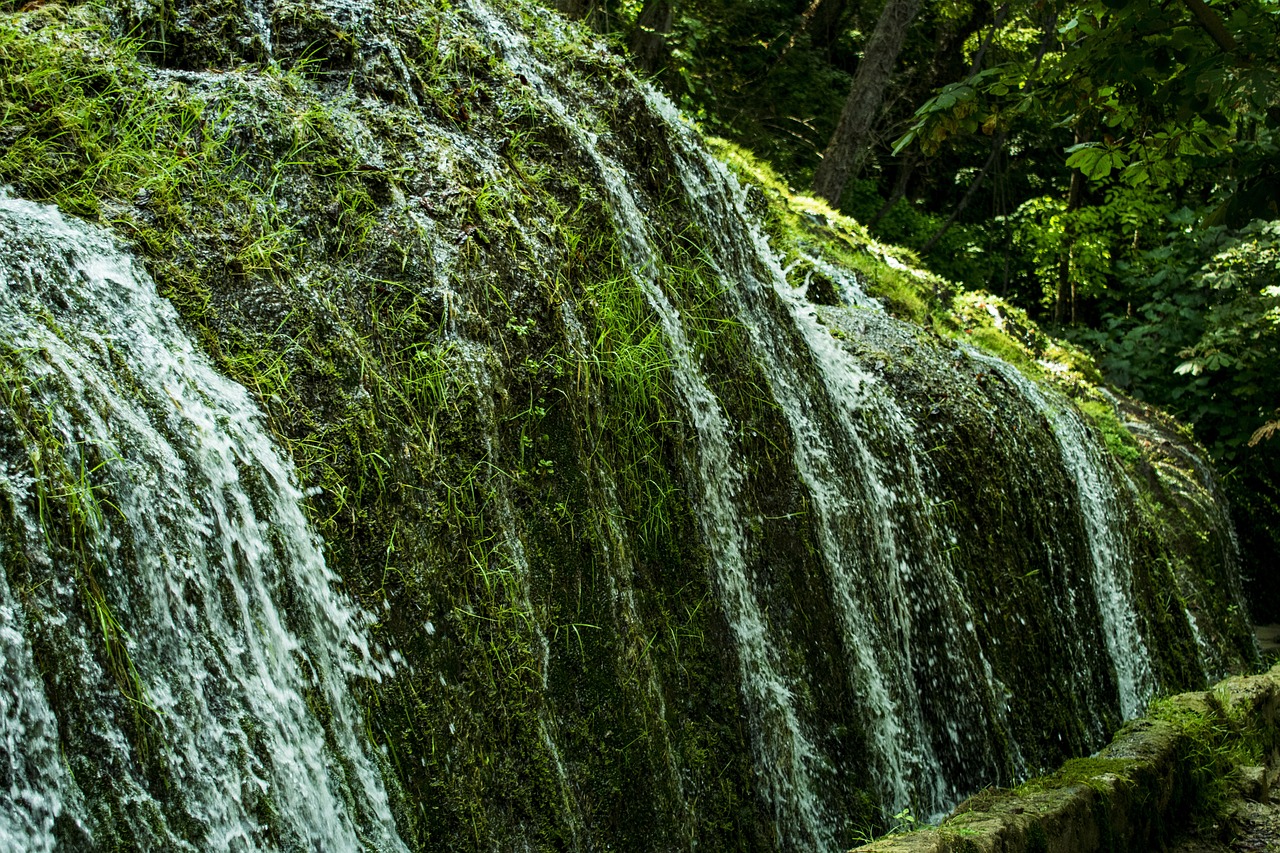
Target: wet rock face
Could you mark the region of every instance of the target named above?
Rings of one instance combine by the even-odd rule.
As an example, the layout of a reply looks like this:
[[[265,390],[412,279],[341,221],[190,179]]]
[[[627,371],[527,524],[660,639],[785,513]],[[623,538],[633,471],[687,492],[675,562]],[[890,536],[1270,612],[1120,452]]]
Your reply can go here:
[[[805,262],[783,269],[757,223],[787,202],[743,190],[662,99],[640,87],[600,45],[526,6],[290,2],[59,6],[0,18],[0,140],[0,184],[110,226],[138,257],[214,366],[247,390],[295,472],[330,572],[396,666],[347,685],[400,841],[358,808],[348,830],[370,846],[437,849],[830,850],[908,806],[922,816],[1100,745],[1131,709],[1157,691],[1202,686],[1206,672],[1241,666],[1253,653],[1239,607],[1231,536],[1193,449],[1149,415],[1076,386],[1078,398],[1108,416],[1086,420],[1065,395],[975,351],[889,317],[822,244],[831,222],[816,216]],[[50,673],[78,671],[21,592],[26,553],[13,512],[0,516],[1,554],[24,626],[3,649],[45,690],[64,748],[84,740]],[[168,819],[174,844],[200,846],[210,830],[144,727],[123,723],[108,734]],[[125,795],[102,785],[61,811],[99,847],[147,843],[114,804]],[[287,848],[275,801],[252,790],[261,846]],[[97,581],[111,601],[127,601],[128,557]],[[120,634],[145,644],[149,625],[121,608]],[[87,640],[84,654],[110,662],[116,639]],[[0,435],[0,447],[31,468],[31,448]],[[277,590],[286,615],[306,601],[288,584]],[[341,778],[350,780],[365,758],[348,748]],[[1133,453],[1123,465],[1105,449],[1112,438]],[[306,703],[330,734],[326,700]],[[248,734],[241,763],[262,760]]]
[[[406,88],[408,81],[400,78],[389,89],[386,84],[398,75],[385,55],[398,49],[389,43],[385,16],[376,14],[373,5],[361,2],[296,2],[292,0],[195,0],[188,2],[160,3],[143,0],[118,6],[119,22],[149,36],[148,50],[160,65],[177,71],[228,71],[247,64],[259,68],[275,63],[317,74],[344,73],[356,77],[363,86],[389,93]]]

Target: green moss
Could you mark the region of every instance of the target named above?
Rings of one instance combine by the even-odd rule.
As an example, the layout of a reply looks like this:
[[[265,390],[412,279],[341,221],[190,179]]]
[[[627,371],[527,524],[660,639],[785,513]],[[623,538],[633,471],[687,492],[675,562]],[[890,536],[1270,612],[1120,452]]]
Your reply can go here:
[[[880,298],[892,315],[926,325],[932,324],[931,311],[938,305],[941,295],[952,290],[951,286],[936,277],[920,271],[918,261],[909,251],[878,244],[859,223],[834,211],[822,201],[794,193],[770,167],[739,146],[721,139],[710,139],[709,143],[715,153],[729,164],[744,182],[752,185],[757,211],[763,214],[764,224],[774,249],[782,256],[783,265],[803,264],[809,254],[859,273],[869,295]]]
[[[1210,693],[1175,696],[1153,702],[1149,710],[1150,718],[1173,724],[1183,737],[1179,759],[1190,772],[1188,805],[1191,822],[1198,824],[1208,824],[1217,819],[1231,794],[1230,785],[1236,766],[1258,763],[1261,757],[1254,749],[1254,745],[1227,717],[1220,702]]]
[[[696,677],[704,689],[671,747],[696,756],[699,742],[747,756],[746,733],[715,721],[735,718],[736,686],[706,585],[660,567],[700,564],[681,485],[667,355],[661,334],[619,252],[606,215],[561,160],[564,145],[531,109],[512,110],[511,173],[499,181],[460,182],[458,216],[436,216],[463,236],[458,262],[464,300],[492,299],[491,324],[466,330],[484,354],[449,328],[456,310],[431,292],[428,238],[394,201],[399,172],[369,166],[340,128],[379,117],[320,102],[305,76],[342,65],[350,52],[301,58],[298,73],[232,71],[211,88],[151,84],[141,43],[112,39],[98,9],[89,6],[0,18],[0,134],[11,143],[0,157],[0,182],[12,182],[21,194],[110,222],[139,246],[157,280],[226,372],[256,394],[314,496],[313,516],[350,594],[385,615],[376,628],[380,640],[416,661],[425,681],[408,672],[366,693],[372,739],[386,750],[401,831],[420,850],[468,840],[485,847],[525,824],[550,847],[568,847],[575,811],[622,803],[630,812],[601,818],[622,849],[683,834],[743,833],[754,807],[745,763],[693,762],[691,783],[715,829],[670,826],[656,810],[666,799],[654,700],[618,662],[644,660],[672,684]],[[436,113],[457,125],[494,120],[476,108],[483,91],[521,85],[492,76],[492,59],[472,40],[444,35],[429,16],[416,22]],[[637,626],[619,626],[607,577],[628,567],[603,564],[602,513],[617,513],[653,588],[641,590]],[[539,709],[555,701],[562,748],[600,787],[577,805],[565,800]],[[510,222],[544,221],[559,262],[534,275],[519,256],[544,249],[519,243]],[[617,507],[586,499],[599,490],[582,460],[617,482]],[[576,341],[557,316],[561,299],[576,305],[586,336]],[[523,534],[512,530],[500,507],[511,502],[533,520]],[[411,187],[428,206],[441,192],[428,174]],[[527,568],[517,563],[504,531],[526,536]],[[477,405],[485,375],[504,391],[491,405]],[[532,598],[526,570],[545,577],[549,599]],[[291,17],[299,38],[323,24]],[[550,645],[549,672],[540,662],[542,636]]]
[[[1122,780],[1127,780],[1135,765],[1134,759],[1102,757],[1075,758],[1066,762],[1056,771],[1046,776],[1035,778],[1024,783],[1015,790],[1018,796],[1036,792],[1062,789],[1082,785],[1102,790],[1100,778],[1105,776],[1116,777]]]
[[[1138,442],[1120,420],[1113,405],[1102,399],[1085,399],[1076,401],[1077,406],[1101,433],[1107,447],[1115,458],[1130,466],[1137,464],[1141,457]]]

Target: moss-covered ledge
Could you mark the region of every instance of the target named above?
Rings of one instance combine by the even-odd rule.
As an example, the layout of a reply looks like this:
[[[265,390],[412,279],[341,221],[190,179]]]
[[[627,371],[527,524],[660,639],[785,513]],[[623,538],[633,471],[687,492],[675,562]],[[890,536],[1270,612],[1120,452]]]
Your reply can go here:
[[[1030,780],[1015,789],[987,790],[963,802],[941,826],[892,836],[855,849],[861,853],[1083,853],[1090,851],[1147,851],[1162,848],[1164,840],[1220,810],[1233,790],[1266,803],[1280,771],[1280,738],[1277,731],[1277,708],[1280,703],[1280,664],[1263,675],[1230,677],[1206,692],[1185,693],[1153,703],[1148,716],[1128,723],[1098,756],[1071,760],[1055,773]]]

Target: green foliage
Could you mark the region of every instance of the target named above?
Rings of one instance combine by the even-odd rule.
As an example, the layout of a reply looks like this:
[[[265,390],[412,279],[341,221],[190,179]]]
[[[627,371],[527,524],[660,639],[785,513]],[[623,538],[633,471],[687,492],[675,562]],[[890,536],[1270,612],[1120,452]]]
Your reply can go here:
[[[1164,233],[1161,244],[1117,265],[1118,284],[1100,300],[1099,317],[1093,328],[1075,330],[1072,337],[1099,353],[1099,365],[1110,382],[1143,399],[1165,407],[1189,423],[1227,474],[1255,607],[1260,618],[1267,619],[1280,605],[1280,587],[1275,586],[1271,560],[1280,508],[1274,497],[1280,462],[1270,441],[1249,442],[1259,429],[1274,420],[1280,393],[1275,367],[1280,351],[1277,237],[1277,223],[1257,222],[1241,230],[1190,227],[1195,215],[1185,210],[1170,214],[1168,223],[1178,227]]]
[[[1230,462],[1242,459],[1249,436],[1272,412],[1280,395],[1273,368],[1280,353],[1280,292],[1275,289],[1280,277],[1280,224],[1257,223],[1234,235],[1222,228],[1169,232],[1165,245],[1119,267],[1128,301],[1123,305],[1106,304],[1099,330],[1080,331],[1077,337],[1102,351],[1100,363],[1111,380],[1169,407],[1196,426],[1217,457]]]
[[[1010,255],[992,248],[1008,242],[1008,227],[1003,220],[991,222],[969,222],[953,225],[924,257],[918,251],[944,224],[946,216],[923,205],[902,200],[881,216],[870,230],[876,241],[897,247],[897,251],[916,249],[913,253],[917,264],[942,278],[976,289],[998,292],[1009,277]],[[884,203],[877,180],[870,177],[851,182],[842,201],[841,210],[858,222],[870,222],[880,211]],[[954,182],[960,184],[972,178],[976,170],[967,168],[955,173]]]
[[[1180,758],[1187,766],[1191,780],[1189,809],[1191,820],[1201,825],[1220,819],[1229,796],[1232,778],[1237,767],[1259,763],[1263,758],[1252,731],[1243,729],[1230,718],[1216,695],[1210,693],[1199,696],[1194,694],[1171,697],[1154,701],[1149,710],[1149,717],[1174,724],[1182,735]]]
[[[1058,11],[1052,25],[1031,18],[1042,13],[1030,7],[1015,13],[996,38],[1009,44],[1000,63],[946,86],[917,110],[915,126],[897,143],[899,150],[914,140],[934,149],[953,136],[1020,126],[1038,115],[1071,127],[1084,139],[1064,147],[1067,164],[1095,182],[1117,175],[1130,185],[1166,185],[1184,180],[1187,161],[1206,167],[1233,164],[1233,176],[1218,189],[1219,198],[1243,202],[1246,190],[1257,177],[1269,175],[1274,149],[1275,109],[1280,82],[1273,64],[1280,21],[1273,3],[1249,2],[1231,8],[1209,5],[1202,17],[1187,8],[1142,1],[1081,3]],[[1043,28],[1047,56],[1024,39],[1021,52],[1015,46],[1028,28]]]
[[[1127,465],[1135,465],[1141,458],[1141,453],[1137,442],[1131,433],[1126,429],[1117,416],[1114,406],[1104,400],[1093,399],[1076,400],[1078,406],[1099,430],[1110,452],[1118,459]]]
[[[401,9],[405,88],[351,69],[355,41],[323,15],[295,19],[298,53],[280,47],[281,66],[221,62],[218,73],[158,75],[149,62],[212,57],[111,35],[102,8],[88,4],[0,18],[0,182],[109,224],[128,237],[221,369],[253,391],[311,493],[310,510],[347,592],[377,615],[376,637],[421,665],[363,693],[370,731],[396,784],[397,825],[415,848],[503,846],[513,825],[555,850],[572,846],[571,795],[609,830],[618,850],[695,838],[717,849],[764,847],[770,830],[754,804],[749,749],[723,617],[715,608],[681,472],[691,450],[670,379],[668,350],[607,211],[595,168],[509,73],[442,8]],[[654,275],[685,316],[686,330],[734,424],[754,482],[776,486],[791,455],[788,434],[745,352],[742,329],[724,316],[720,279],[696,247],[704,240],[674,192],[669,158],[636,105],[588,83],[623,72],[584,38],[562,45],[581,75],[562,82],[585,94],[632,170],[650,183],[647,209],[662,219]],[[789,191],[781,177],[744,151],[720,145],[735,167],[765,187],[751,196],[789,267],[801,275],[811,254],[857,271],[893,314],[1007,355],[1024,367],[1061,354],[1011,305],[977,296],[953,301],[953,284],[918,270],[915,256],[878,244],[859,223]],[[782,58],[776,22],[795,22],[795,9],[774,3],[748,19],[727,3],[682,11],[673,71],[688,89],[687,104],[756,104],[778,112],[720,121],[740,139],[766,127],[770,157],[801,173],[813,151],[793,153],[779,141],[811,119],[848,72],[800,42]],[[775,584],[822,583],[798,486],[756,522],[800,569]],[[558,777],[542,710],[555,703],[563,760],[592,780],[591,790],[569,791]],[[671,754],[686,772],[679,782],[702,825],[659,813]],[[124,696],[132,690],[110,609],[90,598]],[[836,708],[831,750],[859,767],[858,723]],[[822,647],[812,665],[827,685],[842,672],[837,649]],[[828,616],[814,609],[769,615],[811,632]],[[859,38],[845,20],[832,50],[850,53]],[[461,131],[483,151],[472,160],[450,147]],[[787,562],[775,551],[754,555],[762,575]],[[385,140],[378,163],[352,140]],[[430,121],[396,112],[413,95]],[[545,22],[528,21],[534,39],[554,39]],[[399,158],[431,150],[429,169]],[[954,248],[982,229],[956,229]],[[319,97],[339,79],[347,94]],[[835,688],[811,701],[838,703]]]

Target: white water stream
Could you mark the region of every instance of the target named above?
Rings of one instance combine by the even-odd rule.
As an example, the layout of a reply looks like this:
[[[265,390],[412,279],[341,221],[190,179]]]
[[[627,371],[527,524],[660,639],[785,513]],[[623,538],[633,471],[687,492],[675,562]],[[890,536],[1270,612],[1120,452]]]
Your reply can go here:
[[[911,806],[933,816],[947,810],[964,791],[949,777],[938,752],[938,737],[950,741],[949,751],[962,752],[962,740],[984,744],[970,761],[991,761],[988,775],[999,777],[1001,760],[987,756],[1001,749],[991,730],[1003,722],[1002,686],[996,685],[974,636],[974,621],[947,557],[945,519],[931,510],[934,500],[925,474],[928,464],[916,451],[915,429],[880,382],[841,349],[808,302],[791,285],[746,208],[744,190],[721,163],[704,152],[667,100],[650,92],[650,104],[682,142],[676,164],[705,233],[717,244],[716,258],[725,297],[751,336],[756,356],[793,432],[793,459],[817,511],[819,541],[837,601],[853,684],[867,696],[868,732],[879,767],[875,775],[882,804],[895,812]],[[941,658],[918,659],[917,620],[928,632],[945,635]],[[840,282],[843,297],[865,311],[881,312],[852,282]],[[926,721],[925,704],[945,703],[949,708],[945,734]],[[892,462],[877,454],[872,445],[878,429],[898,453]],[[794,342],[801,342],[808,357],[795,358]],[[1008,744],[1014,764],[1020,764],[1016,744]]]
[[[742,465],[732,450],[732,427],[699,369],[678,312],[659,285],[659,262],[648,235],[648,224],[620,168],[604,154],[582,115],[572,117],[549,83],[551,72],[529,51],[526,39],[483,3],[473,2],[469,7],[499,55],[515,73],[523,75],[549,111],[572,136],[595,165],[610,201],[609,206],[636,280],[656,314],[666,336],[675,385],[699,439],[691,474],[698,491],[695,502],[723,610],[736,639],[744,697],[751,712],[756,764],[775,814],[775,830],[788,847],[829,849],[838,843],[811,781],[824,759],[815,751],[797,716],[792,690],[775,655],[776,648],[747,572],[746,536],[739,507]]]
[[[261,414],[241,387],[217,374],[183,331],[172,305],[159,297],[146,273],[95,228],[67,219],[49,207],[0,198],[0,350],[5,382],[0,414],[13,441],[0,459],[0,501],[11,506],[33,586],[19,594],[0,582],[0,651],[4,656],[0,735],[23,746],[7,756],[15,781],[5,795],[31,803],[22,821],[0,808],[0,847],[37,850],[51,847],[52,819],[63,811],[87,834],[99,815],[80,814],[76,785],[94,784],[94,771],[113,775],[120,806],[113,819],[145,847],[175,850],[401,850],[378,768],[368,754],[352,680],[379,678],[387,671],[365,639],[364,615],[336,593],[317,538],[304,517],[293,471],[266,434]],[[88,754],[69,754],[69,774],[50,759],[58,735],[44,692],[63,692],[58,705],[76,717],[57,722]],[[65,648],[61,659],[75,669],[35,674],[29,642],[36,636]],[[155,799],[155,772],[179,795]],[[124,701],[115,685],[122,676],[133,699]],[[63,506],[72,518],[45,518]],[[68,541],[63,522],[77,525]]]
[[[58,756],[57,721],[49,705],[23,629],[27,616],[24,609],[11,593],[6,574],[0,571],[0,671],[4,686],[0,691],[0,777],[6,784],[0,786],[0,849],[43,853],[54,850],[53,823],[63,811],[68,792],[66,774]]]
[[[1064,468],[1071,474],[1077,489],[1091,563],[1091,584],[1107,649],[1114,667],[1119,693],[1121,714],[1126,721],[1140,715],[1154,692],[1156,683],[1150,668],[1149,655],[1132,601],[1131,555],[1124,535],[1125,523],[1115,486],[1109,474],[1110,466],[1097,440],[1091,436],[1077,411],[1064,400],[1054,400],[1035,383],[1007,363],[974,351],[969,354],[1010,383],[1037,410],[1046,414],[1059,447]]]

